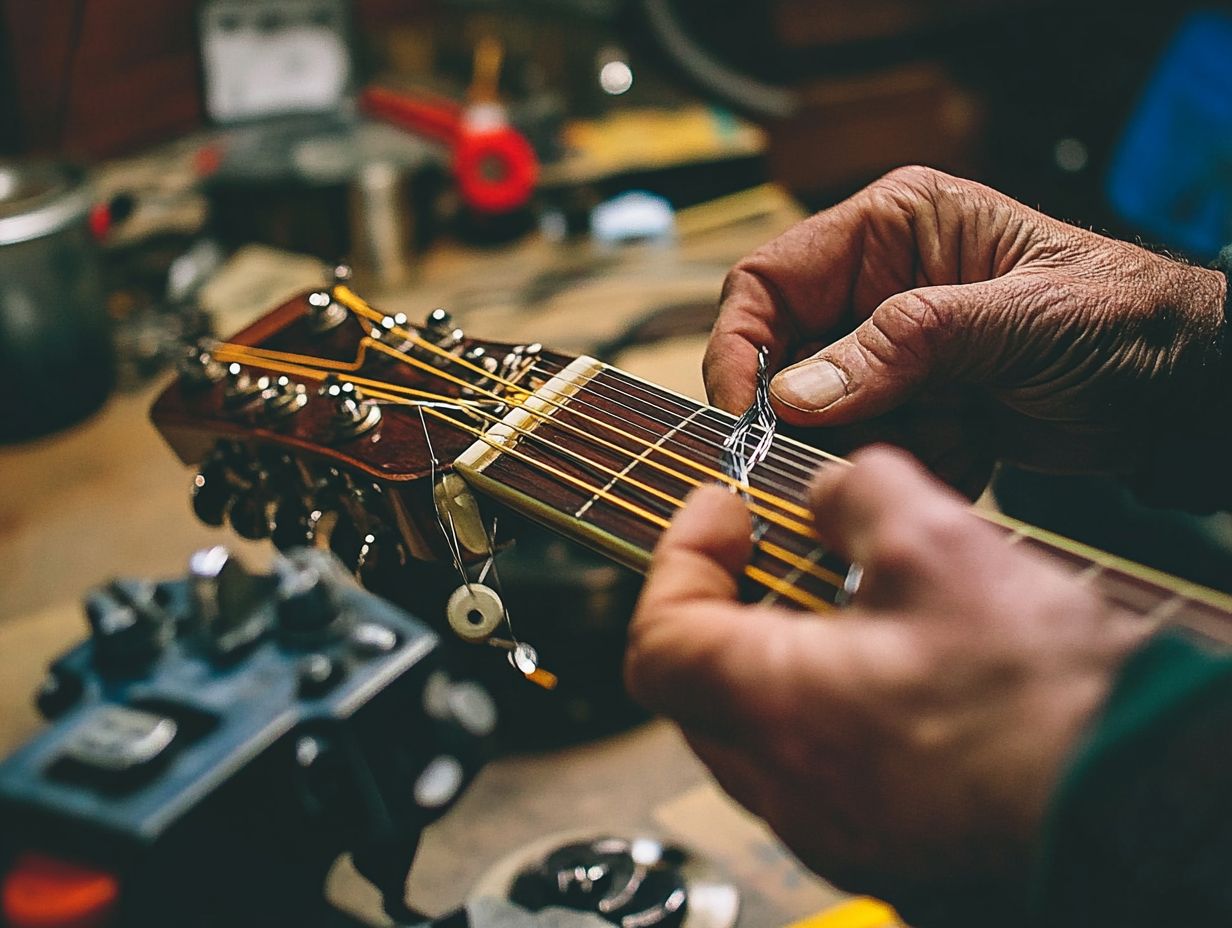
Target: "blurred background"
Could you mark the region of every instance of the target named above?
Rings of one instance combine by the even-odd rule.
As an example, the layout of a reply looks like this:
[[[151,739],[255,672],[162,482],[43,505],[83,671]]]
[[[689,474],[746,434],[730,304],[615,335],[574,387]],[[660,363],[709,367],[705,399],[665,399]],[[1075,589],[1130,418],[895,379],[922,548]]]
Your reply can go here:
[[[79,635],[78,598],[113,574],[177,574],[192,549],[221,540],[256,560],[269,557],[269,524],[200,525],[188,507],[190,477],[148,424],[147,408],[192,344],[205,335],[225,337],[344,262],[353,267],[355,288],[385,310],[418,319],[442,306],[471,334],[593,354],[700,397],[699,359],[727,267],[811,211],[831,205],[894,167],[917,162],[980,180],[1055,216],[1207,263],[1232,237],[1232,11],[1213,3],[1089,0],[103,0],[0,0],[0,699],[0,748],[33,728],[24,702],[48,656]],[[551,665],[580,669],[550,704],[531,694],[513,739],[520,748],[553,745],[620,729],[638,716],[619,694],[620,647],[638,579],[576,547],[529,530],[509,555],[504,577]],[[1146,510],[1111,480],[1052,478],[1001,470],[988,503],[1056,531],[1213,586],[1232,590],[1229,520]],[[668,749],[661,740],[619,755],[632,771]],[[694,827],[708,816],[690,806],[685,816]],[[677,768],[699,776],[675,747]]]

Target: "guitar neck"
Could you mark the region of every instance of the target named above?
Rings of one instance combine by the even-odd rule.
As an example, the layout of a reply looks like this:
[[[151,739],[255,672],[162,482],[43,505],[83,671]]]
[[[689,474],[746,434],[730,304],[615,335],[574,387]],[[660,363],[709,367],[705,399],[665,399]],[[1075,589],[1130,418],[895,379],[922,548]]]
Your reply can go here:
[[[723,481],[744,494],[753,518],[756,543],[745,573],[745,599],[825,612],[845,601],[844,585],[853,580],[849,565],[819,544],[803,501],[808,483],[818,467],[847,466],[840,459],[784,436],[776,436],[766,456],[739,486],[723,473],[723,443],[732,433],[737,418],[586,357],[542,373],[547,378],[524,403],[513,409],[458,458],[454,466],[476,489],[636,570],[644,570],[660,533],[693,487]],[[1156,622],[1183,625],[1215,641],[1232,644],[1232,597],[1159,573],[994,513],[976,512],[1003,531],[1007,543],[1033,548],[1098,588],[1112,603]]]

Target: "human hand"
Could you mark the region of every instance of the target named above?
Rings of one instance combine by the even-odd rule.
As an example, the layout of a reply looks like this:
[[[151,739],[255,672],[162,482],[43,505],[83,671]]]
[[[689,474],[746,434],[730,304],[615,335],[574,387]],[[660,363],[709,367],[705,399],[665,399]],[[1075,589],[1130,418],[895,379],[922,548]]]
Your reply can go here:
[[[1006,545],[1000,532],[971,514],[962,500],[927,476],[900,451],[870,449],[855,456],[855,468],[833,467],[820,473],[810,499],[823,543],[865,567],[857,602],[839,614],[820,616],[737,602],[738,579],[750,553],[750,524],[741,498],[717,487],[698,490],[661,539],[631,629],[625,679],[634,698],[678,721],[689,743],[731,795],[763,818],[805,864],[844,889],[874,894],[897,906],[910,923],[924,925],[932,913],[972,905],[982,889],[1008,906],[1027,880],[1045,810],[1069,754],[1103,701],[1122,662],[1148,634],[1141,620],[1110,608],[1097,594],[1034,554]]]
[[[712,402],[737,413],[752,399],[757,347],[767,345],[780,372],[772,383],[773,402],[782,420],[798,426],[845,426],[879,417],[871,426],[833,440],[883,438],[912,449],[933,471],[970,494],[981,490],[998,458],[1049,471],[1133,473],[1143,468],[1151,442],[1210,413],[1219,361],[1225,278],[1215,271],[1196,268],[1049,218],[984,186],[924,168],[899,169],[842,203],[800,223],[735,266],[725,282],[721,310],[706,353],[705,376]]]

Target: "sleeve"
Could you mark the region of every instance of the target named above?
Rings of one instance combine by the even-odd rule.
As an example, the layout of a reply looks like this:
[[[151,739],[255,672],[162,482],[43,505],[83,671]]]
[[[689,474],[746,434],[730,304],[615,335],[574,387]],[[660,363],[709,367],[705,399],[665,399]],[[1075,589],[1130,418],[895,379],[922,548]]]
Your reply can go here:
[[[1065,928],[1232,925],[1232,658],[1215,655],[1179,634],[1168,632],[1155,637],[1127,662],[1098,721],[1076,754],[1054,800],[1045,829],[1041,858],[1033,881],[1030,923]]]

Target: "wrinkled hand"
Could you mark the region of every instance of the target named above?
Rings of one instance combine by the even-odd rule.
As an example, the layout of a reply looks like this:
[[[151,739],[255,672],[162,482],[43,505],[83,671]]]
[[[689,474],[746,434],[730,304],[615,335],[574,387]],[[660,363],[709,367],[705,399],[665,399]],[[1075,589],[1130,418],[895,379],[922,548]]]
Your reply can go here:
[[[718,487],[699,489],[660,541],[632,626],[626,674],[630,690],[642,703],[678,721],[690,743],[728,792],[767,822],[806,864],[845,889],[877,894],[923,925],[938,902],[972,904],[972,887],[994,888],[1005,906],[1026,879],[1045,809],[1068,753],[1105,697],[1120,663],[1146,634],[1138,619],[1110,609],[1099,596],[1037,556],[1003,543],[1003,537],[900,452],[879,448],[857,454],[855,468],[828,468],[815,481],[811,502],[824,543],[866,568],[857,603],[840,614],[820,616],[737,602],[737,581],[750,553],[750,525],[741,499]]]
[[[1209,413],[1226,281],[1218,272],[1196,268],[1049,218],[984,186],[922,168],[899,169],[838,206],[815,215],[741,261],[729,274],[704,365],[711,400],[728,411],[741,412],[751,401],[758,345],[770,346],[776,366],[788,366],[772,383],[774,402],[782,419],[799,426],[845,426],[898,410],[858,435],[833,437],[838,447],[874,436],[909,447],[936,473],[970,493],[979,492],[998,457],[1045,470],[1133,474],[1142,464],[1145,446],[1179,421]]]

